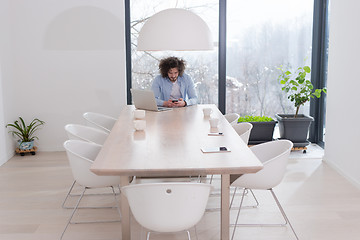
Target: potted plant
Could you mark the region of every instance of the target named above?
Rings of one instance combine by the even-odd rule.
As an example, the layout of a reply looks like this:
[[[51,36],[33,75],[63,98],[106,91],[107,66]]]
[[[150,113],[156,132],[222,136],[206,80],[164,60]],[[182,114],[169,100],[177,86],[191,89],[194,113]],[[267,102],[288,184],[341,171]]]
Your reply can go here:
[[[248,122],[252,124],[253,126],[252,130],[251,130],[248,144],[250,145],[254,145],[273,140],[273,134],[275,126],[277,122],[278,121],[276,121],[270,117],[262,116],[248,116],[240,117],[239,116],[238,123],[243,122]]]
[[[301,106],[302,106],[312,98],[320,98],[322,93],[326,93],[327,92],[326,88],[318,89],[314,89],[314,88],[310,80],[306,78],[307,74],[311,72],[310,66],[303,66],[305,67],[300,67],[294,72],[280,68],[281,72],[278,79],[282,87],[282,90],[286,92],[290,101],[293,102],[296,110],[295,114],[276,114],[275,116],[279,122],[279,126],[280,138],[290,139],[294,143],[294,147],[306,147],[309,143],[307,140],[308,133],[311,122],[314,120],[311,116],[307,116],[303,114],[299,114],[299,110]]]
[[[5,126],[15,129],[8,132],[13,134],[12,135],[17,137],[18,138],[19,148],[21,150],[28,150],[33,149],[34,145],[34,140],[39,138],[33,134],[45,123],[45,122],[36,118],[31,121],[28,125],[26,124],[22,117],[19,117],[19,119],[14,121],[14,123],[10,123]]]

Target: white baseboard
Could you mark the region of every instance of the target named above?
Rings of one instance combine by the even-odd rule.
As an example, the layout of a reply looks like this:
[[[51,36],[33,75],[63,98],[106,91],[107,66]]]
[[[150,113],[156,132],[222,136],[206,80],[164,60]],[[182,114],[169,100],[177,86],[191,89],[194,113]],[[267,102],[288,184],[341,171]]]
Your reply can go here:
[[[343,177],[347,180],[353,185],[359,189],[360,189],[360,182],[355,180],[355,179],[350,176],[341,168],[336,164],[330,161],[326,161],[326,155],[324,155],[323,159],[323,163],[324,162],[327,164],[337,172]]]

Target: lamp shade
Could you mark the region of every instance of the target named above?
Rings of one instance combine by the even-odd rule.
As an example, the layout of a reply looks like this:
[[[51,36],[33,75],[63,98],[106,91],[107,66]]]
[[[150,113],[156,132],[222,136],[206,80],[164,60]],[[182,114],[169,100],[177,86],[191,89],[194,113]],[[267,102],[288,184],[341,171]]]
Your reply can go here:
[[[167,50],[180,51],[190,51],[213,50],[213,42],[211,33],[209,28],[202,18],[188,10],[177,8],[171,8],[158,12],[146,21],[139,33],[137,51],[163,51]]]

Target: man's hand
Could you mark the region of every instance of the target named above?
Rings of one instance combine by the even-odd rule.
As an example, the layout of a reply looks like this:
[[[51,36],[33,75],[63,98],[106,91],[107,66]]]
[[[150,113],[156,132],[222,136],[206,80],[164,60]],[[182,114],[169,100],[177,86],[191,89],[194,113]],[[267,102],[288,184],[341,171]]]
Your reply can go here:
[[[167,101],[165,101],[163,102],[163,106],[166,107],[175,107],[175,105],[172,101],[171,99]]]
[[[181,98],[179,98],[177,102],[173,102],[173,100],[171,99],[167,100],[169,101],[164,101],[163,106],[166,107],[182,107],[186,106],[185,101]]]
[[[182,107],[186,106],[186,105],[185,101],[181,98],[180,98],[177,100],[179,101],[174,103],[175,107]]]

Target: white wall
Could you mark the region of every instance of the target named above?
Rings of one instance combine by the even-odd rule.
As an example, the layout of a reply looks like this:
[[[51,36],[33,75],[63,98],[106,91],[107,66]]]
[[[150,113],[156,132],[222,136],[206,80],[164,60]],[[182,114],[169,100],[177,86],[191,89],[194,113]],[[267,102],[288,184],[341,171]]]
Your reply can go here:
[[[122,0],[93,1],[83,0],[22,0],[14,1],[8,0],[0,2],[0,13],[2,25],[0,25],[1,36],[5,33],[10,32],[11,43],[13,47],[11,53],[5,52],[5,60],[13,61],[11,66],[2,64],[0,68],[2,73],[9,72],[6,79],[2,76],[4,98],[4,117],[5,124],[13,121],[20,116],[29,121],[36,117],[47,123],[37,134],[40,139],[37,143],[40,151],[63,151],[62,143],[67,139],[63,127],[68,123],[85,123],[81,115],[86,111],[94,111],[114,116],[118,115],[122,107],[126,102],[125,59],[124,26],[124,8]],[[1,49],[5,48],[6,42],[1,41]],[[8,13],[1,17],[3,11]],[[1,136],[1,144],[5,138]],[[1,151],[2,158],[6,155]],[[8,21],[2,21],[5,17]],[[12,90],[11,85],[16,86]]]
[[[12,87],[13,59],[12,54],[11,33],[10,14],[10,10],[9,6],[10,0],[5,0],[0,2],[0,165],[6,162],[14,153],[13,148],[13,143],[11,138],[5,126],[7,122],[7,117],[13,109],[13,102],[8,97],[14,92]]]
[[[360,119],[359,100],[360,78],[358,72],[360,65],[360,31],[359,27],[360,17],[360,1],[344,0],[342,1],[331,1],[330,28],[330,44],[329,63],[327,104],[325,161],[330,164],[356,185],[360,186],[360,159],[359,155],[360,141],[360,126],[358,120]]]
[[[1,0],[0,6],[0,127],[20,116],[28,120],[37,117],[47,122],[38,135],[40,139],[38,143],[39,151],[51,151],[62,150],[62,143],[66,138],[63,126],[68,123],[84,123],[81,114],[86,111],[95,111],[116,116],[125,102],[125,66],[123,0],[96,1],[80,0],[17,0]],[[351,126],[360,116],[358,109],[358,89],[360,89],[360,80],[356,71],[359,67],[360,45],[360,31],[357,25],[360,20],[360,2],[349,0],[331,1],[330,30],[330,47],[327,104],[325,160],[356,184],[360,185],[360,160],[358,156],[360,129],[359,125]],[[13,154],[13,140],[2,126],[0,132],[0,165]]]

